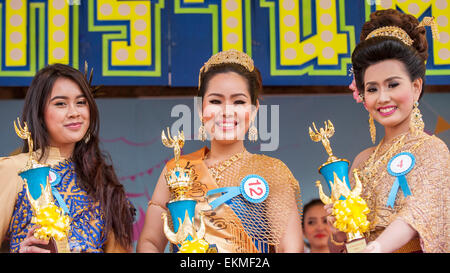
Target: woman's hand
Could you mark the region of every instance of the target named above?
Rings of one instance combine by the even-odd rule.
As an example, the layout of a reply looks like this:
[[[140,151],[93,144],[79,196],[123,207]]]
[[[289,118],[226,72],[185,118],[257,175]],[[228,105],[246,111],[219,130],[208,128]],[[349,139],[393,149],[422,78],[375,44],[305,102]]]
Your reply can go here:
[[[329,223],[332,233],[335,233],[333,234],[340,232],[334,227],[334,223],[336,220],[337,219],[333,216],[332,215],[333,207],[334,203],[331,203],[324,206],[325,211],[326,209],[327,215],[327,222]]]
[[[48,245],[49,241],[45,240],[38,239],[33,236],[35,230],[41,226],[35,226],[29,230],[25,239],[20,243],[19,252],[20,253],[50,253],[50,250],[39,247],[43,245]]]
[[[331,203],[324,206],[324,208],[327,213],[327,221],[330,226],[331,234],[330,233],[330,238],[328,246],[329,246],[330,252],[340,253],[345,251],[344,243],[346,240],[346,235],[344,232],[340,231],[334,227],[334,222],[335,224],[336,218],[332,216],[333,208],[333,203]]]
[[[363,253],[382,253],[380,243],[375,240],[369,243],[368,244],[366,248],[361,252]]]

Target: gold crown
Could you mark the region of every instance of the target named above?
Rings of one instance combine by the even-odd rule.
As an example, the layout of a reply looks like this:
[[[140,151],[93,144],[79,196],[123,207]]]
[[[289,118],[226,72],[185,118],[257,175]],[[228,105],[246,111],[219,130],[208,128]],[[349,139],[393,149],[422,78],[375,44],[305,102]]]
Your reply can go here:
[[[200,70],[199,77],[199,81],[198,88],[200,89],[201,78],[201,74],[208,71],[212,66],[221,64],[232,63],[241,65],[247,69],[251,73],[254,69],[254,61],[246,54],[240,51],[233,49],[220,52],[210,57],[210,59],[204,64]]]
[[[193,181],[192,180],[192,169],[185,168],[181,168],[178,164],[165,175],[166,181],[172,195],[171,201],[175,201],[182,200],[186,198],[186,194],[191,190]]]
[[[176,136],[171,137],[169,128],[167,128],[167,138],[163,130],[161,136],[163,145],[169,148],[174,148],[174,153],[175,167],[167,172],[165,176],[167,184],[172,195],[171,201],[176,201],[186,199],[185,194],[190,191],[193,183],[191,176],[192,176],[192,169],[186,167],[184,168],[180,167],[179,160],[181,152],[181,149],[184,145],[185,139],[184,134],[181,130]]]
[[[394,37],[400,40],[407,45],[411,46],[413,43],[413,41],[406,32],[406,31],[399,27],[393,26],[384,26],[386,27],[381,27],[374,30],[368,34],[365,40],[375,37],[381,36],[385,36]]]
[[[334,183],[333,181],[329,181],[331,185],[331,197],[326,196],[323,191],[320,181],[316,181],[316,186],[319,190],[319,195],[321,200],[324,204],[328,204],[333,203],[339,200],[342,196],[346,198],[350,196],[355,197],[360,196],[362,189],[362,184],[360,180],[356,169],[354,168],[353,173],[355,180],[355,186],[353,190],[349,189],[346,182],[345,175],[341,181],[335,172],[333,172]]]

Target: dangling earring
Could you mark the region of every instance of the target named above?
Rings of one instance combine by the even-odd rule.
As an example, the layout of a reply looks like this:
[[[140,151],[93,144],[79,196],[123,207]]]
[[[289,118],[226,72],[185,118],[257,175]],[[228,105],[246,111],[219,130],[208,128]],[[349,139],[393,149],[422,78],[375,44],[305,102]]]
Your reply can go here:
[[[85,135],[84,140],[84,141],[86,145],[90,140],[90,138],[91,136],[89,132]]]
[[[369,125],[369,129],[372,143],[375,144],[376,138],[376,128],[374,122],[373,116],[370,113],[369,115],[369,121],[368,119]]]
[[[198,132],[199,138],[201,141],[205,141],[207,138],[206,130],[204,124],[203,119],[201,119],[202,124],[201,125],[199,128]]]
[[[256,142],[258,139],[258,131],[254,124],[253,120],[249,130],[248,135],[249,140],[252,142]]]
[[[423,132],[424,128],[424,124],[420,110],[418,108],[419,104],[418,102],[414,102],[413,110],[412,111],[410,121],[410,128],[411,132],[417,136],[420,132]]]

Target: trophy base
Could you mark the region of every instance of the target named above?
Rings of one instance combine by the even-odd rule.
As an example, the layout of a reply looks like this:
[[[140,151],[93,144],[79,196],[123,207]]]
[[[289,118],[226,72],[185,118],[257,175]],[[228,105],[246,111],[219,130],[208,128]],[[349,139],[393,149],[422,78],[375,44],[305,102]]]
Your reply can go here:
[[[206,253],[218,253],[218,249],[216,245],[217,244],[213,244],[209,245],[209,247]]]
[[[47,245],[39,245],[39,247],[45,249],[50,250],[51,253],[69,253],[71,252],[69,246],[68,242],[69,241],[65,240],[60,241],[56,240],[52,237]]]
[[[359,238],[361,239],[356,239],[349,242],[345,244],[345,248],[347,253],[359,253],[363,251],[366,248],[367,244],[366,238]]]

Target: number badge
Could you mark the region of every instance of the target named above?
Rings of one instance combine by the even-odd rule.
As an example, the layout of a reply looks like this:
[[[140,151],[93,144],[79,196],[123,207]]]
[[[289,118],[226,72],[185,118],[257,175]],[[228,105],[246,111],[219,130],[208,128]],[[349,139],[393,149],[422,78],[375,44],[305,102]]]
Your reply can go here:
[[[389,174],[395,177],[393,184],[389,193],[388,198],[386,205],[389,207],[394,208],[396,198],[399,187],[403,191],[404,197],[406,197],[412,194],[410,189],[405,175],[411,171],[415,164],[415,158],[412,153],[407,152],[403,152],[396,155],[389,161],[387,166],[387,170]]]
[[[266,182],[264,178],[258,175],[252,174],[252,175],[245,176],[241,182],[241,192],[245,199],[253,203],[260,203],[264,201],[268,197],[269,191],[269,186],[267,182]]]
[[[406,174],[413,168],[415,163],[415,159],[413,155],[410,153],[404,152],[398,154],[391,159],[388,164],[388,171],[391,175],[396,176],[401,176]]]

